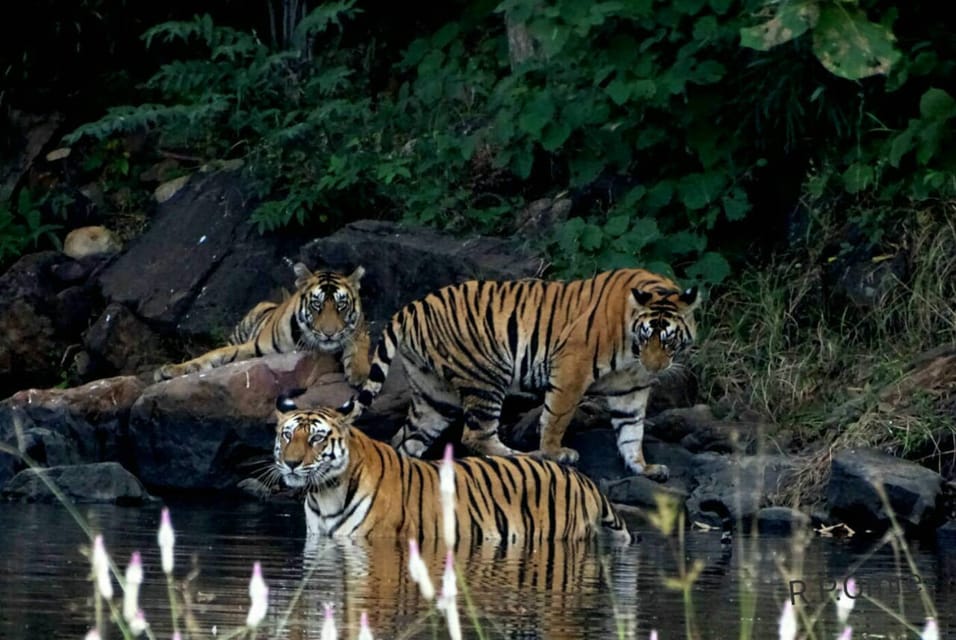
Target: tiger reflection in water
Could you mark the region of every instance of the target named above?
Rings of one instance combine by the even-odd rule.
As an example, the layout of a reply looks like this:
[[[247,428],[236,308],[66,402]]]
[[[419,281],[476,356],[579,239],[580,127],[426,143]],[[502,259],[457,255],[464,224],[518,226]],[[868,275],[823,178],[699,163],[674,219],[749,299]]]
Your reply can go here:
[[[456,551],[454,558],[458,579],[458,606],[465,638],[476,637],[474,621],[476,617],[486,637],[552,640],[635,638],[637,575],[640,546],[607,546],[593,539],[554,542],[538,546],[488,542]],[[445,622],[433,602],[426,601],[408,574],[408,546],[395,539],[339,540],[309,535],[305,545],[302,597],[291,612],[287,637],[296,640],[319,640],[326,603],[332,603],[340,638],[357,638],[362,610],[367,611],[374,638],[448,638]],[[445,547],[439,540],[425,540],[421,552],[437,594],[444,569]],[[278,587],[293,592],[298,583]]]

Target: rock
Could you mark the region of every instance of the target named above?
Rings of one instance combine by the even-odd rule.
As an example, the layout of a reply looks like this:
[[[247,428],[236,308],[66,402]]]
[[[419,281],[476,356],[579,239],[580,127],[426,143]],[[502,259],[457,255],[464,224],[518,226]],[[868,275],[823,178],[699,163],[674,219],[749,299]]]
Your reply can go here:
[[[683,504],[687,498],[687,492],[668,483],[663,484],[642,476],[628,476],[617,480],[601,483],[601,488],[612,502],[651,509],[655,508],[657,504],[657,497],[660,493],[670,497],[678,504]]]
[[[884,531],[890,522],[878,488],[882,483],[889,504],[901,525],[911,533],[937,524],[941,519],[940,508],[944,481],[938,473],[912,462],[906,461],[870,448],[840,450],[832,459],[830,479],[826,491],[826,498],[833,518],[843,521],[858,532],[867,530]]]
[[[717,420],[707,404],[698,404],[690,407],[678,407],[665,410],[646,420],[646,431],[657,438],[671,442],[679,442],[685,437],[700,429],[705,428]]]
[[[129,245],[126,251],[95,277],[107,301],[124,305],[143,321],[164,331],[176,330],[185,336],[222,344],[237,321],[257,303],[268,298],[278,282],[290,288],[294,278],[289,268],[279,258],[292,250],[277,239],[263,237],[249,221],[252,205],[238,175],[227,173],[194,176],[174,197],[158,205],[149,228]]]
[[[69,499],[74,502],[85,503],[94,502],[98,503],[139,504],[153,500],[138,479],[116,462],[102,462],[81,465],[57,466],[43,469],[31,468],[20,472],[3,487],[2,494],[4,498],[31,502],[38,501],[51,502],[58,499],[46,482],[52,483]]]
[[[790,535],[799,529],[807,528],[810,524],[810,517],[798,510],[787,507],[767,507],[760,509],[757,513],[757,529],[760,534],[769,535]]]
[[[126,427],[130,408],[145,387],[144,383],[132,376],[98,380],[78,387],[66,389],[33,389],[21,391],[0,403],[0,441],[26,454],[40,464],[56,466],[107,461],[117,461],[128,465],[131,459]],[[9,479],[11,475],[25,466],[20,460],[6,454],[0,454],[0,484]]]
[[[708,452],[695,455],[692,461],[695,486],[686,502],[690,522],[699,521],[714,526],[721,526],[723,518],[729,517],[734,525],[740,522],[749,523],[761,508],[769,505],[773,495],[777,493],[783,484],[792,480],[796,464],[785,455],[763,455],[731,457]]]
[[[543,261],[518,249],[514,243],[499,239],[484,237],[461,239],[426,228],[410,228],[387,222],[366,220],[351,223],[332,235],[309,242],[300,249],[300,260],[313,269],[330,268],[350,271],[361,264],[367,271],[362,281],[363,306],[369,319],[380,321],[387,319],[404,305],[442,286],[475,278],[496,279],[513,279],[534,276],[542,269]]]
[[[326,354],[293,353],[270,355],[176,378],[149,386],[132,407],[129,420],[129,432],[134,463],[131,467],[148,487],[170,490],[195,489],[234,490],[238,481],[252,469],[252,465],[260,465],[271,456],[274,439],[274,409],[277,396],[290,390],[317,386],[318,403],[336,406],[347,400],[350,394],[340,372],[332,375],[333,384],[320,384],[323,375],[332,374],[338,366],[334,359]]]
[[[101,375],[121,375],[151,373],[157,362],[169,362],[175,359],[175,354],[165,347],[163,340],[149,327],[124,306],[114,303],[107,307],[92,326],[84,333],[83,338],[87,353],[92,361],[90,366]]]
[[[171,179],[157,186],[154,192],[154,198],[156,202],[161,204],[166,202],[179,193],[188,182],[191,176],[186,175]]]
[[[951,552],[956,550],[956,520],[949,520],[936,530],[936,539],[939,547],[949,549]]]
[[[76,336],[64,335],[57,330],[55,320],[59,307],[56,297],[63,285],[52,275],[52,268],[70,259],[57,252],[50,251],[26,255],[13,264],[0,278],[0,396],[5,396],[14,391],[32,386],[51,386],[59,382],[60,359],[64,350],[72,343],[76,342]]]
[[[113,255],[122,251],[122,245],[110,230],[102,226],[87,226],[75,229],[66,235],[63,245],[63,254],[77,260],[93,256]]]

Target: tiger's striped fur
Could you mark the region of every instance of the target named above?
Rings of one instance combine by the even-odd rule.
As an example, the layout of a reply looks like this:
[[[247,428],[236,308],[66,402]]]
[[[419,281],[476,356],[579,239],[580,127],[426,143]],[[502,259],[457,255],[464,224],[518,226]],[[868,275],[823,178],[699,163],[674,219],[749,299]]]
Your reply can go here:
[[[631,471],[662,480],[669,474],[665,465],[647,465],[643,456],[644,413],[650,389],[657,375],[671,365],[674,356],[693,341],[696,329],[692,312],[698,303],[696,288],[681,290],[671,279],[640,269],[619,269],[572,282],[534,280],[504,281],[473,281],[447,286],[405,306],[393,316],[374,355],[369,376],[357,398],[361,408],[368,408],[380,390],[396,352],[402,355],[413,398],[406,422],[392,443],[402,451],[419,458],[447,426],[464,414],[463,443],[480,453],[508,456],[517,453],[499,441],[498,428],[502,404],[509,391],[543,391],[544,403],[540,423],[540,449],[533,454],[565,462],[577,462],[577,451],[561,446],[565,431],[584,394],[601,396],[608,404],[620,454]]]
[[[331,408],[298,410],[290,399],[280,398],[277,404],[277,420],[274,453],[275,469],[287,486],[304,489],[307,528],[310,533],[344,538],[396,536],[400,539],[430,540],[441,536],[442,522],[439,488],[439,463],[404,456],[387,444],[370,438],[350,423],[357,411],[346,414]],[[454,462],[457,544],[474,544],[489,541],[522,543],[585,538],[603,531],[620,542],[632,540],[624,522],[591,480],[570,467],[528,457],[470,457]]]
[[[301,262],[292,266],[296,277],[296,292],[281,302],[260,302],[237,324],[230,338],[230,345],[213,350],[183,363],[166,365],[155,371],[154,380],[159,381],[272,353],[289,353],[300,349],[323,352],[339,353],[350,385],[358,386],[366,380],[369,369],[369,336],[363,316],[359,290],[364,268],[360,266],[349,276],[331,271],[312,272]]]

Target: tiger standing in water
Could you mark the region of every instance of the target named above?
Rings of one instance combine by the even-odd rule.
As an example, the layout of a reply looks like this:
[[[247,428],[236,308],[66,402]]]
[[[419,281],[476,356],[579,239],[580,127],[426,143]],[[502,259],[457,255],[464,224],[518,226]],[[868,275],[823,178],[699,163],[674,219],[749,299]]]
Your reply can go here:
[[[347,379],[355,387],[367,380],[369,369],[369,337],[359,294],[364,268],[360,266],[349,275],[328,271],[311,272],[303,263],[295,263],[292,267],[296,277],[296,292],[281,302],[261,302],[251,309],[235,328],[228,346],[216,349],[183,363],[165,365],[154,372],[154,380],[159,381],[273,353],[288,353],[298,350],[339,353]]]
[[[646,464],[643,454],[644,416],[650,389],[657,376],[671,365],[675,356],[693,342],[696,331],[693,313],[699,302],[696,288],[682,289],[669,278],[639,269],[620,269],[597,274],[594,278],[567,282],[536,280],[500,281],[471,281],[444,287],[404,307],[392,317],[372,360],[369,378],[356,398],[362,409],[369,407],[382,386],[396,352],[403,358],[413,398],[406,421],[393,440],[393,445],[403,452],[420,458],[443,431],[463,414],[464,420],[463,443],[480,454],[509,456],[518,453],[500,442],[498,431],[502,402],[511,391],[544,391],[544,402],[540,423],[540,448],[533,455],[567,463],[577,462],[578,453],[561,445],[565,432],[584,394],[602,397],[608,406],[620,456],[631,471],[664,481],[670,473],[665,465]]]
[[[412,539],[422,541],[441,538],[443,518],[439,488],[439,462],[409,458],[385,443],[370,438],[351,423],[359,410],[351,403],[341,411],[327,407],[300,411],[290,398],[279,397],[276,407],[276,432],[271,480],[281,479],[286,486],[304,490],[306,527],[310,534],[340,538],[394,537],[401,541]],[[455,509],[457,545],[464,546],[487,542],[541,544],[558,540],[583,539],[602,534],[617,542],[630,543],[631,536],[625,523],[593,481],[576,470],[554,462],[525,457],[469,457],[454,462]]]

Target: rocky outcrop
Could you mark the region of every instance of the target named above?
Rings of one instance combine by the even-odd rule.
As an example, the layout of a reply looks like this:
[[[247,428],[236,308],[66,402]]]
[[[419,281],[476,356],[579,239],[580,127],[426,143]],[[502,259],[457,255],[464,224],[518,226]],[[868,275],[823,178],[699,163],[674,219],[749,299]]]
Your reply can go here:
[[[543,267],[541,259],[517,249],[513,243],[498,238],[476,237],[461,239],[430,229],[401,227],[393,223],[369,220],[352,223],[335,233],[306,243],[300,250],[300,259],[311,268],[330,268],[349,271],[359,265],[365,266],[366,274],[362,281],[362,293],[367,316],[374,320],[385,320],[407,303],[445,285],[471,279],[516,279],[537,275]]]
[[[4,498],[12,500],[52,502],[64,498],[77,503],[112,503],[128,505],[136,505],[154,500],[136,477],[115,461],[87,464],[25,469],[19,473],[4,486],[1,493]]]
[[[187,336],[208,338],[216,333],[222,339],[249,308],[270,295],[273,281],[286,283],[292,281],[290,269],[279,259],[285,255],[276,240],[262,237],[249,221],[253,203],[236,173],[196,174],[175,196],[158,205],[149,229],[134,241],[119,258],[99,275],[98,281],[106,300],[125,306],[150,325]]]
[[[127,465],[131,462],[127,430],[129,410],[145,388],[145,384],[137,378],[127,376],[94,381],[85,385],[68,389],[33,389],[18,392],[0,404],[0,442],[22,453],[43,466],[58,466],[107,461],[115,461]],[[9,479],[12,474],[25,467],[25,463],[12,455],[0,453],[0,485]]]
[[[883,531],[891,524],[886,508],[890,507],[902,526],[913,533],[921,529],[930,531],[942,520],[941,503],[944,480],[938,473],[914,463],[891,456],[874,449],[863,448],[840,451],[833,457],[830,478],[826,491],[827,504],[833,518],[843,521],[856,530]]]

